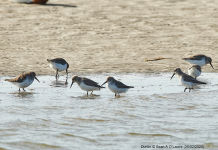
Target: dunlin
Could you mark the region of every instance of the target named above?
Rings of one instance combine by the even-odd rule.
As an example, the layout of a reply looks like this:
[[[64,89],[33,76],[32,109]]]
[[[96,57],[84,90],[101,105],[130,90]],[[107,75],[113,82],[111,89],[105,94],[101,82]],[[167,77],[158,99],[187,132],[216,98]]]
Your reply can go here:
[[[203,82],[197,80],[191,76],[188,75],[182,72],[180,68],[176,68],[174,71],[174,73],[171,78],[171,80],[176,73],[178,76],[178,78],[182,85],[184,85],[186,88],[184,90],[185,93],[186,89],[190,89],[189,90],[190,93],[191,89],[193,89],[194,86],[201,84],[205,84],[207,83]]]
[[[25,92],[24,87],[25,88],[32,84],[35,78],[39,83],[39,81],[36,77],[36,76],[35,72],[27,72],[29,73],[22,74],[12,79],[5,79],[5,81],[8,81],[15,85],[19,87],[19,93],[20,91],[20,87],[21,89],[22,87]]]
[[[106,88],[99,85],[98,84],[98,83],[90,79],[84,77],[74,76],[72,78],[72,83],[70,87],[70,89],[75,81],[81,89],[85,91],[87,91],[87,95],[88,97],[88,92],[91,91],[92,91],[91,94],[92,94],[94,90],[99,90],[99,92],[101,88]]]
[[[123,93],[127,92],[129,88],[135,88],[132,86],[128,86],[119,81],[116,80],[112,77],[107,77],[106,81],[100,86],[102,86],[106,83],[108,83],[108,87],[110,90],[111,91],[114,93],[115,93],[115,98],[116,96],[117,93],[119,97],[120,96],[119,93]]]
[[[55,75],[56,79],[56,81],[59,77],[58,71],[62,71],[66,70],[67,76],[68,78],[68,72],[69,64],[62,58],[56,58],[54,59],[50,59],[52,60],[47,59],[47,60],[50,64],[50,67],[54,70],[56,71],[56,77]]]
[[[214,69],[212,65],[212,59],[211,58],[204,55],[194,55],[194,56],[186,58],[181,58],[191,64],[199,65],[201,67],[207,64],[210,64],[213,69]]]
[[[200,77],[201,71],[201,67],[198,65],[191,65],[193,66],[189,67],[188,71],[189,75],[195,78],[196,79],[199,75]]]

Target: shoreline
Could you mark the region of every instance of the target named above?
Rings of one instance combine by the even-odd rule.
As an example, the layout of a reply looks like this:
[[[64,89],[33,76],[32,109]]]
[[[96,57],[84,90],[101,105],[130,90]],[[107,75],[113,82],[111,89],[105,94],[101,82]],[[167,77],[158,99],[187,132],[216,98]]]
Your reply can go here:
[[[72,72],[68,72],[68,78],[69,80],[72,76],[76,75],[83,76],[100,76],[100,75],[104,76],[109,75],[107,76],[115,75],[119,75],[117,76],[124,75],[135,75],[133,74],[139,75],[143,75],[154,76],[152,75],[156,76],[164,74],[173,74],[173,71],[169,72],[110,72],[112,73],[104,72],[92,72],[88,73],[84,72],[80,72],[76,73]],[[13,73],[15,74],[1,74],[0,77],[15,77],[21,74],[26,73],[28,72],[22,72],[24,73],[17,74]],[[37,72],[35,72],[36,74],[36,76],[54,76],[55,78],[55,71],[52,75],[52,73],[48,74],[37,74]],[[66,77],[66,73],[64,72],[59,72],[60,77]],[[202,74],[207,73],[211,74],[214,73],[218,73],[218,72],[202,72]],[[183,69],[184,73],[188,74],[188,70],[184,70]]]

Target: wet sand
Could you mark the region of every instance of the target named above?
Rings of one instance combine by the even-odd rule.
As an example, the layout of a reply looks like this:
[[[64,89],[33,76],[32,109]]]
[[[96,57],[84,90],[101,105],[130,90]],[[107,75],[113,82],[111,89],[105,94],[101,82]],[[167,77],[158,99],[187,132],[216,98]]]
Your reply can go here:
[[[216,53],[218,46],[217,38],[218,36],[218,1],[212,0],[201,1],[197,0],[190,1],[186,0],[181,1],[173,0],[152,1],[124,0],[113,0],[107,1],[97,0],[93,1],[83,0],[61,0],[50,0],[47,5],[35,5],[14,3],[7,0],[1,0],[0,5],[0,17],[1,21],[0,26],[0,62],[1,66],[0,71],[0,75],[17,75],[23,72],[35,71],[39,75],[53,75],[54,73],[49,67],[46,59],[60,57],[65,58],[70,64],[69,72],[74,74],[81,73],[129,73],[133,72],[144,73],[148,73],[171,72],[175,67],[180,67],[185,71],[189,65],[180,58],[199,54],[204,54],[212,57],[213,60],[214,70],[207,66],[203,68],[203,72],[218,72],[217,61],[218,57]],[[143,60],[148,59],[156,58],[160,57],[173,58],[159,61],[146,62]]]

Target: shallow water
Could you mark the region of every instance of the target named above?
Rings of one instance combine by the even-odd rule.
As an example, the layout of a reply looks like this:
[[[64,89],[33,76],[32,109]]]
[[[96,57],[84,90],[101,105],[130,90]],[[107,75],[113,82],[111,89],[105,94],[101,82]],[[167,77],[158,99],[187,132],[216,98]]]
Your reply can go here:
[[[68,78],[68,85],[65,84],[65,76],[61,76],[57,83],[54,76],[37,76],[41,83],[35,82],[23,92],[19,93],[18,88],[8,82],[3,80],[9,77],[0,77],[0,112],[1,116],[0,127],[0,149],[14,149],[18,150],[33,149],[132,149],[141,149],[141,145],[172,145],[176,146],[193,145],[204,145],[204,149],[218,149],[218,106],[217,95],[218,83],[216,78],[218,74],[212,73],[203,73],[198,79],[209,84],[196,87],[193,91],[184,93],[184,87],[180,85],[176,76],[170,81],[171,73],[164,74],[131,74],[119,75],[121,74],[85,75],[90,78],[101,84],[105,81],[107,76],[113,76],[128,85],[134,86],[134,89],[130,89],[127,93],[121,94],[121,97],[115,98],[113,93],[106,88],[99,91],[94,91],[94,95],[86,97],[86,92],[81,90],[75,82],[70,90],[71,81]]]

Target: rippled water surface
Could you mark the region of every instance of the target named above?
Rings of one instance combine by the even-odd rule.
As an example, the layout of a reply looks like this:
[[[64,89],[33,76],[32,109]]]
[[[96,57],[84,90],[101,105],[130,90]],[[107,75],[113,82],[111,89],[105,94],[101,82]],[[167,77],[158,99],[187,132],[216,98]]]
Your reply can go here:
[[[204,149],[218,149],[218,98],[217,94],[218,84],[217,78],[218,74],[205,73],[198,79],[209,84],[196,87],[192,92],[183,92],[184,88],[178,81],[176,77],[170,80],[171,74],[130,74],[122,75],[118,74],[90,75],[84,75],[102,84],[108,75],[112,76],[126,84],[136,87],[116,98],[107,88],[100,91],[94,91],[94,95],[86,97],[86,92],[81,90],[75,83],[70,90],[71,79],[66,86],[65,81],[65,77],[62,75],[57,83],[54,76],[38,76],[40,83],[36,81],[24,92],[18,93],[18,88],[8,82],[3,80],[9,77],[0,77],[0,119],[0,149],[14,149],[18,150],[33,149],[61,149],[141,149],[141,145],[196,145],[204,145]]]

